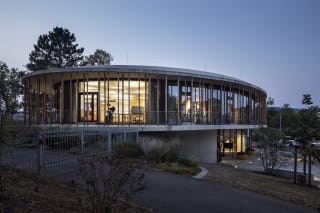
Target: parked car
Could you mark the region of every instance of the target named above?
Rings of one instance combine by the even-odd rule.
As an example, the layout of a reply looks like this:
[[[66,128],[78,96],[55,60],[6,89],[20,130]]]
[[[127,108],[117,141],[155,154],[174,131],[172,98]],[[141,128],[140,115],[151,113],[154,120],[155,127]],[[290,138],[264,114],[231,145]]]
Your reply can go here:
[[[311,147],[318,149],[320,149],[320,141],[314,141],[310,143],[311,145]]]
[[[288,140],[288,143],[290,148],[295,147],[300,148],[300,143],[298,141],[294,140]]]

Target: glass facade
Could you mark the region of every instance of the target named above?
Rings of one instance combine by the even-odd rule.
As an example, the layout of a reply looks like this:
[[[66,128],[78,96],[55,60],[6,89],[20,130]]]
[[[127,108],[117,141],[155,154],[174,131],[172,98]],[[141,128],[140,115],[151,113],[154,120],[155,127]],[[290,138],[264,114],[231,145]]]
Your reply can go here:
[[[191,76],[185,76],[147,72],[136,72],[98,71],[76,72],[60,72],[52,73],[48,72],[24,77],[25,91],[25,120],[31,124],[47,124],[58,123],[81,124],[122,125],[149,124],[174,125],[193,124],[222,125],[226,124],[249,125],[266,125],[266,94],[259,89],[243,84],[223,80],[202,78]]]

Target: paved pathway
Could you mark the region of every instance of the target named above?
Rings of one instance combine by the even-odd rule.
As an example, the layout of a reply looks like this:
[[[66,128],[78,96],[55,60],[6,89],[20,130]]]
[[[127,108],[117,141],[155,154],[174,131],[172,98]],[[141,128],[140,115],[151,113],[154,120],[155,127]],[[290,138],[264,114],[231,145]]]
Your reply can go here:
[[[265,196],[255,193],[244,191],[197,179],[190,177],[166,173],[152,170],[148,176],[147,189],[141,194],[136,197],[134,201],[139,204],[154,209],[158,212],[163,212],[168,213],[172,212],[177,213],[181,212],[185,213],[192,212],[199,212],[203,213],[208,212],[216,212],[231,213],[235,212],[254,213],[268,213],[272,212],[283,213],[307,213],[315,212],[315,211],[287,202]]]

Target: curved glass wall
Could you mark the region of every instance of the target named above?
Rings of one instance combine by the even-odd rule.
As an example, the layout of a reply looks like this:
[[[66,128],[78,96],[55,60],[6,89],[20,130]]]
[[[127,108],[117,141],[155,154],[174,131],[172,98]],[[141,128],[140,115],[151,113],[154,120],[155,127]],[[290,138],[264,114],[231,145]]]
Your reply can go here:
[[[160,124],[177,125],[192,123],[197,124],[211,124],[215,125],[226,124],[243,124],[264,125],[266,121],[266,94],[257,89],[248,86],[217,80],[175,76],[169,76],[151,73],[147,74],[107,72],[76,72],[72,73],[48,73],[31,76],[24,79],[25,89],[25,105],[26,119],[30,124],[73,123],[94,123],[108,125]]]

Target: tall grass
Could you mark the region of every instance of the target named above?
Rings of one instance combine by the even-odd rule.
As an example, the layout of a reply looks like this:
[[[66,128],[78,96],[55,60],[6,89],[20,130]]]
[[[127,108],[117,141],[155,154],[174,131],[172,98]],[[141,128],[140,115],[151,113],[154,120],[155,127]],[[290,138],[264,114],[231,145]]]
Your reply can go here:
[[[179,152],[178,145],[179,145],[178,140],[173,139],[166,143],[159,143],[154,146],[150,149],[144,153],[145,155],[146,160],[151,161],[158,163],[165,162],[174,162],[178,160],[179,156]]]

